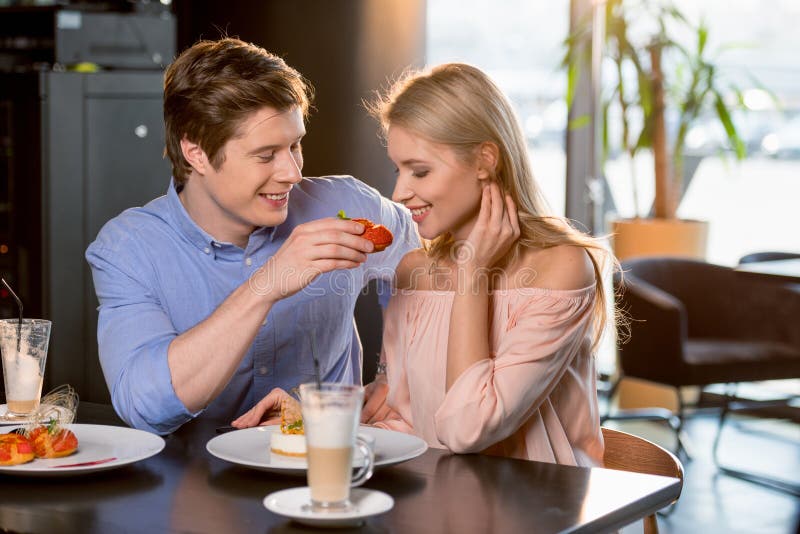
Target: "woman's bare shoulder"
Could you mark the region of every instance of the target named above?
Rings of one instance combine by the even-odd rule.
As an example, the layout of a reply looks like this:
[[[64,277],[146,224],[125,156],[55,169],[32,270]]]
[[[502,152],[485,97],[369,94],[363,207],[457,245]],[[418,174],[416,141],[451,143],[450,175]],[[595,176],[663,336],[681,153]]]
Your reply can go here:
[[[401,260],[397,266],[396,271],[397,289],[423,290],[428,289],[428,276],[426,276],[430,269],[431,260],[424,249],[419,248],[408,252]]]
[[[586,288],[595,284],[595,272],[593,263],[586,249],[582,247],[570,245],[560,245],[543,249],[528,249],[522,258],[521,267],[532,272],[535,276],[529,277],[532,286],[536,287],[559,290],[569,290]]]

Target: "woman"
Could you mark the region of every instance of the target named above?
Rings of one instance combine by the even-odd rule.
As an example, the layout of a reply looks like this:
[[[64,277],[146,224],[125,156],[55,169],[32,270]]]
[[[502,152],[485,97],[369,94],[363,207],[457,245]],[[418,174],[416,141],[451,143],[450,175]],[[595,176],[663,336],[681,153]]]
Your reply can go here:
[[[510,104],[493,82],[480,70],[465,64],[444,64],[426,72],[412,73],[397,83],[370,109],[382,125],[390,156],[397,168],[397,182],[392,199],[410,208],[426,247],[407,254],[397,269],[397,290],[386,311],[382,361],[389,387],[387,406],[393,410],[375,426],[414,433],[432,445],[458,452],[476,452],[575,465],[602,465],[603,446],[597,403],[593,354],[606,320],[602,273],[604,260],[613,260],[597,241],[571,227],[566,221],[549,215],[530,166],[525,140]]]

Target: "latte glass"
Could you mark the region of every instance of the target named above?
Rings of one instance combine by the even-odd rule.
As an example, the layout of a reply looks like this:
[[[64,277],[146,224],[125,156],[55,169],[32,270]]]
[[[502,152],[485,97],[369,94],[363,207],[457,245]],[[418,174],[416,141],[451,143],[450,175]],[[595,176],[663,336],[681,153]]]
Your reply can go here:
[[[307,477],[311,495],[311,510],[316,511],[344,511],[350,508],[349,495],[351,487],[360,485],[371,477],[374,466],[373,442],[365,436],[358,436],[358,430],[364,389],[358,386],[328,383],[309,383],[300,385],[301,404],[307,447]],[[353,458],[355,448],[361,452],[364,462],[353,474]]]
[[[0,319],[0,347],[6,399],[8,412],[5,418],[26,417],[38,411],[51,329],[51,321],[39,319],[23,319],[20,327],[18,319]]]

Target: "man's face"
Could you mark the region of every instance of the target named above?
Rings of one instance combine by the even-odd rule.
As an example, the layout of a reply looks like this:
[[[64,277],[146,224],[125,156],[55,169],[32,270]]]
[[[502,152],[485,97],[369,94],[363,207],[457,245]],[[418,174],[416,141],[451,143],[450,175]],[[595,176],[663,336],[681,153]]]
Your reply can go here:
[[[301,142],[305,132],[302,114],[298,106],[282,112],[270,107],[265,107],[253,114],[239,125],[237,132],[222,148],[224,160],[217,170],[209,164],[205,166],[202,173],[194,173],[186,187],[193,188],[192,195],[202,207],[202,214],[191,213],[198,223],[217,238],[233,241],[242,236],[248,236],[256,227],[280,225],[287,217],[288,196],[294,184],[301,180],[303,162]]]

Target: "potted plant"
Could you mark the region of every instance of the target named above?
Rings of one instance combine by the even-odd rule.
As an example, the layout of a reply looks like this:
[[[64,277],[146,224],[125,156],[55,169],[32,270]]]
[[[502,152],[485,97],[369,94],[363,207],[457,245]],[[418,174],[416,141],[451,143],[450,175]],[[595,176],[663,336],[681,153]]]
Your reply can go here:
[[[605,157],[613,140],[630,160],[633,199],[636,212],[634,218],[613,222],[614,250],[620,259],[642,255],[674,255],[704,257],[708,230],[706,222],[681,220],[675,215],[685,187],[685,145],[687,133],[699,117],[712,114],[721,125],[730,149],[739,160],[745,156],[745,146],[731,117],[731,107],[743,108],[741,91],[731,85],[724,86],[708,46],[709,27],[703,22],[694,27],[678,9],[668,2],[609,0],[605,3],[605,22],[604,65],[612,66],[603,92],[604,139]],[[573,94],[582,61],[589,50],[591,19],[567,38],[564,64],[568,69],[568,100]],[[641,149],[651,149],[654,161],[655,197],[651,214],[639,213],[639,190],[636,180],[634,159]],[[616,139],[610,139],[607,118],[612,107],[620,114],[621,129]],[[676,38],[682,33],[693,36],[692,47],[682,46]],[[734,97],[733,104],[726,100],[726,93]],[[673,118],[668,129],[668,117]]]

